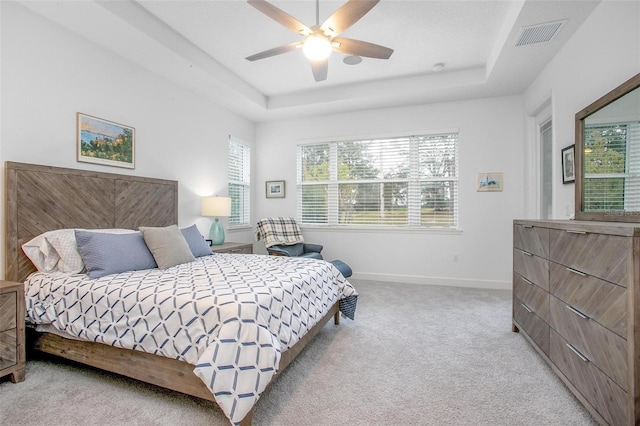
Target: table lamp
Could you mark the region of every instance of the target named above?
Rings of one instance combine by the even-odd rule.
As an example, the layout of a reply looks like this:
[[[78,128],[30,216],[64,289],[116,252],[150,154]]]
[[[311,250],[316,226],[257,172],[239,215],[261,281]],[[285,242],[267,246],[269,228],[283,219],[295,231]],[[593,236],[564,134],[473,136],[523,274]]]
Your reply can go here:
[[[225,237],[223,226],[219,221],[219,217],[228,217],[231,213],[231,198],[225,197],[211,196],[213,197],[204,197],[202,201],[202,208],[201,212],[202,216],[214,217],[215,218],[211,226],[209,234],[209,239],[211,239],[213,245],[220,245],[224,243]]]

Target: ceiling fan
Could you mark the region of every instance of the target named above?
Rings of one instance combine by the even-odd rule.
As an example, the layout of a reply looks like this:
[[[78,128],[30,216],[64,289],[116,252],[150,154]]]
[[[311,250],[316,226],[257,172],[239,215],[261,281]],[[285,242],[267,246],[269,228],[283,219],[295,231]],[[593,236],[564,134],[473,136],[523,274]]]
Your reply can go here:
[[[367,42],[354,39],[337,37],[355,23],[373,8],[381,0],[349,0],[337,10],[323,23],[319,25],[319,0],[316,0],[316,24],[312,26],[307,26],[282,10],[264,0],[248,0],[249,4],[292,31],[304,36],[304,40],[273,48],[245,58],[250,61],[254,61],[289,52],[301,47],[306,57],[310,60],[315,81],[326,80],[328,71],[328,59],[332,50],[349,55],[361,56],[382,59],[387,59],[393,54],[393,49]]]

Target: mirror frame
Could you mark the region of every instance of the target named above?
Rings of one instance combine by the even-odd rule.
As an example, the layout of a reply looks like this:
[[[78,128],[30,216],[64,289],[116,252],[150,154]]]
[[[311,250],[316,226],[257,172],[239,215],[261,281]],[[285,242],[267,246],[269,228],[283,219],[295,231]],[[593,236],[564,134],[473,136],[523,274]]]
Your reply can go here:
[[[575,220],[582,220],[606,221],[619,222],[640,222],[640,211],[625,211],[618,214],[610,214],[606,212],[582,212],[582,195],[584,174],[583,176],[584,134],[584,119],[604,107],[608,105],[632,91],[640,87],[640,72],[622,84],[592,103],[588,106],[575,114],[575,165],[576,169],[575,190]]]

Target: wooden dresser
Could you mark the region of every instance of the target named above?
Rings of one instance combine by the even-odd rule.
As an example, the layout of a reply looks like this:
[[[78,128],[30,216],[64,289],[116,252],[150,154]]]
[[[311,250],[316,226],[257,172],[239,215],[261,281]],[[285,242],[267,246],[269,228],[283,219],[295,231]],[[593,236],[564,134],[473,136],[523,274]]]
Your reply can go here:
[[[20,283],[5,281],[0,281],[0,377],[11,374],[11,379],[14,383],[23,381],[25,376],[25,312],[24,285]]]
[[[626,223],[579,221],[537,221],[515,220],[514,224],[513,275],[513,331],[521,331],[567,386],[594,416],[599,422],[615,425],[632,425],[640,422],[640,224]]]

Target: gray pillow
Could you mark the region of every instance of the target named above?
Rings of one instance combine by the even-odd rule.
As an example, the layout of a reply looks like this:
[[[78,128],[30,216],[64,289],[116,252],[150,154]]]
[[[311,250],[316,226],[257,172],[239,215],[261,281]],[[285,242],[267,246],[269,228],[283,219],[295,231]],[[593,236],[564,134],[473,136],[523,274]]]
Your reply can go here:
[[[75,230],[75,235],[78,251],[86,268],[89,277],[93,279],[112,274],[131,271],[157,268],[156,263],[144,240],[143,235],[139,232],[127,234],[114,234]]]
[[[194,261],[195,259],[187,242],[177,226],[178,225],[172,225],[167,227],[141,227],[139,228],[143,235],[145,243],[151,252],[157,264],[159,269],[166,269],[180,264]]]
[[[206,241],[202,236],[195,225],[193,225],[187,228],[181,229],[181,231],[192,253],[196,257],[200,257],[213,254],[212,250]]]

